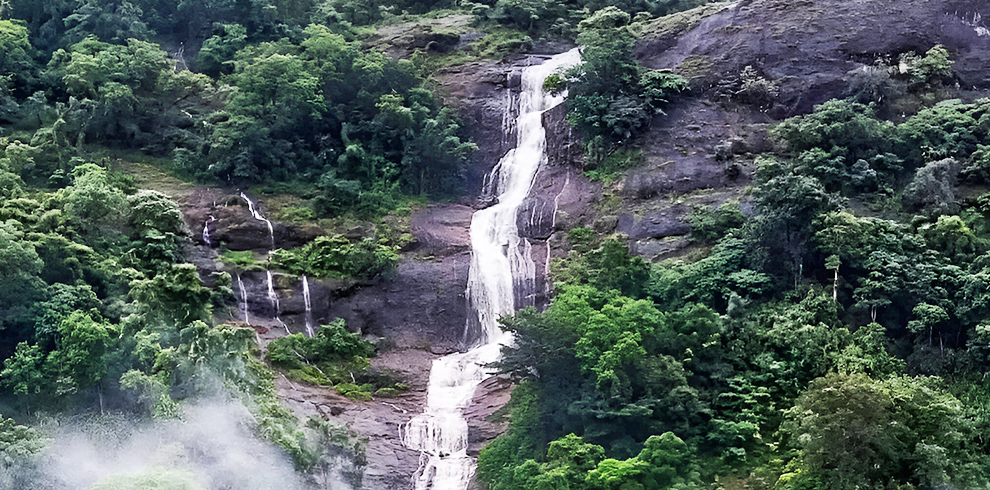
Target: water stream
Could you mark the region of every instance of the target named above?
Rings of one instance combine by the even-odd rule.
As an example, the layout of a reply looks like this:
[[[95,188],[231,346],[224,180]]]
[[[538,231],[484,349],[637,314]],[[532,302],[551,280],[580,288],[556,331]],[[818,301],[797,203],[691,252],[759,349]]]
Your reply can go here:
[[[536,172],[545,161],[545,134],[542,124],[542,113],[563,101],[562,96],[552,96],[541,90],[545,78],[563,67],[574,65],[581,60],[577,49],[555,56],[541,64],[523,69],[517,119],[506,117],[503,124],[508,128],[515,126],[517,137],[516,148],[508,152],[485,179],[485,191],[497,197],[497,204],[474,213],[471,226],[472,258],[466,295],[478,318],[468,322],[478,328],[466,328],[466,342],[475,347],[467,352],[450,355],[434,361],[428,387],[427,410],[407,423],[402,434],[405,446],[422,451],[420,469],[414,477],[416,490],[464,490],[475,473],[476,462],[468,454],[468,425],[461,412],[470,401],[478,384],[490,374],[484,366],[498,360],[502,345],[512,339],[498,328],[498,318],[532,302],[536,273],[530,241],[519,237],[516,221],[519,208],[529,194]]]
[[[285,329],[287,334],[291,333],[288,327],[280,318],[280,302],[274,288],[274,282],[271,270],[266,270],[267,293],[274,312],[274,320]],[[249,211],[254,219],[262,221],[266,223],[269,233],[271,244],[271,251],[275,250],[274,230],[271,221],[262,215],[253,202],[245,193],[241,192],[240,197],[246,201],[249,207]],[[245,319],[247,316],[247,311],[245,308]]]
[[[206,220],[202,234],[202,238],[204,242],[207,246],[212,246],[210,238],[210,232],[209,227],[210,223],[215,222],[216,218],[212,215],[210,215],[208,220]]]
[[[246,289],[239,273],[236,276],[239,289],[241,300],[238,305],[243,312],[244,316],[244,323],[249,325],[250,323],[248,308],[248,298]]]
[[[264,217],[257,209],[253,201],[245,195],[242,191],[239,196],[246,201],[249,207],[249,211],[255,219],[265,222],[269,231],[271,243],[271,250],[275,250],[275,245],[273,227],[271,221]]]
[[[309,337],[314,337],[315,335],[310,292],[307,276],[303,275],[302,278],[302,286],[305,310],[305,323],[306,331]]]

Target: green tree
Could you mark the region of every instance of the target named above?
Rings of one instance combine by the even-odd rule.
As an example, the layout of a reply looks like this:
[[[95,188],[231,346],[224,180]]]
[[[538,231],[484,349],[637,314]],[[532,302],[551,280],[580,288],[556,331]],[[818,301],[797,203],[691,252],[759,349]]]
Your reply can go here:
[[[937,378],[896,377],[877,382],[862,374],[845,375],[831,374],[813,381],[788,414],[789,422],[785,427],[792,440],[801,450],[802,474],[791,481],[792,485],[803,479],[819,478],[827,489],[876,487],[890,484],[935,487],[954,484],[971,485],[986,481],[986,472],[971,464],[984,457],[973,452],[970,445],[975,435],[965,418],[960,402],[941,388]]]
[[[20,21],[0,19],[0,121],[7,122],[14,122],[17,118],[19,107],[17,102],[18,98],[26,97],[31,89],[37,75],[37,67],[32,57],[33,50],[28,39],[28,28]]]
[[[790,263],[777,264],[777,277],[789,275],[794,278],[795,285],[799,282],[805,256],[808,252],[807,245],[812,233],[811,224],[816,217],[825,213],[838,210],[841,200],[836,196],[827,192],[817,179],[792,173],[786,173],[771,177],[754,190],[755,199],[760,213],[753,222],[753,234],[765,247],[761,252],[768,255],[760,258],[767,266],[778,261],[769,261],[769,257],[781,252],[790,258]]]
[[[66,29],[62,42],[66,44],[74,43],[93,35],[102,40],[113,43],[123,43],[131,39],[148,39],[154,34],[143,20],[143,12],[140,7],[127,0],[83,0],[64,21]]]
[[[182,263],[174,265],[150,279],[143,278],[132,281],[130,285],[130,296],[142,305],[150,321],[155,318],[168,329],[185,326],[199,320],[205,320],[209,318],[211,302],[210,290],[204,287],[193,264]]]
[[[204,42],[197,56],[196,63],[203,72],[215,76],[221,73],[228,73],[233,69],[232,62],[237,52],[245,47],[247,43],[247,29],[241,24],[224,24],[218,23],[213,26],[214,34]]]
[[[38,453],[47,445],[48,441],[35,429],[25,426],[16,424],[14,419],[0,417],[0,468],[9,469],[22,463],[27,459]],[[0,483],[5,483],[1,478]]]
[[[30,344],[26,342],[19,342],[13,355],[4,360],[4,368],[0,373],[4,385],[9,388],[16,395],[26,395],[33,398],[40,395],[47,390],[48,374],[45,370],[45,354],[40,346]]]
[[[56,377],[57,394],[74,393],[76,390],[93,386],[102,379],[107,369],[105,357],[117,333],[109,323],[96,321],[87,313],[77,311],[65,318],[58,327],[58,349],[49,354],[46,364]]]
[[[127,198],[130,210],[129,219],[132,240],[128,254],[136,258],[143,265],[142,269],[163,269],[181,260],[181,239],[185,235],[183,218],[176,203],[166,195],[156,191],[142,190]]]
[[[661,112],[661,106],[668,102],[669,96],[687,88],[686,80],[672,73],[643,70],[631,55],[635,36],[630,27],[631,16],[612,5],[597,11],[579,24],[578,44],[582,46],[582,63],[564,72],[564,84],[568,90],[569,122],[580,130],[589,148],[588,152],[593,164],[597,164],[620,143],[626,141],[641,129],[654,114]],[[549,85],[559,89],[559,78],[552,78]]]
[[[6,329],[17,326],[19,322],[28,317],[28,307],[41,296],[43,282],[37,277],[44,265],[32,243],[24,239],[24,233],[20,228],[20,224],[14,221],[0,222],[0,280],[5,285],[4,294],[0,296],[0,337],[5,341],[0,344],[0,357],[7,357],[12,351],[15,343],[27,337],[23,332],[13,332]]]
[[[128,210],[127,201],[122,192],[111,184],[108,173],[105,169],[89,162],[73,169],[73,185],[65,189],[65,212],[77,233],[93,241],[103,241],[102,235],[111,234],[115,231],[119,232],[121,225]]]

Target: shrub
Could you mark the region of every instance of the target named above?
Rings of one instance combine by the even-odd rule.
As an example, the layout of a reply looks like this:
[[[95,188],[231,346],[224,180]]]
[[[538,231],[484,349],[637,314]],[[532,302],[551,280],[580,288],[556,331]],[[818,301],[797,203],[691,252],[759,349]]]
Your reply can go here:
[[[920,211],[927,215],[937,215],[951,212],[956,205],[956,197],[954,189],[960,170],[960,165],[956,160],[948,158],[937,162],[932,162],[917,170],[911,182],[904,191],[903,202],[908,209]]]
[[[399,257],[394,246],[385,245],[370,239],[353,242],[340,235],[318,237],[310,243],[296,249],[288,250],[279,249],[271,253],[271,258],[274,263],[290,272],[318,277],[338,277],[371,278],[390,271],[397,266]]]
[[[743,101],[765,110],[773,103],[779,94],[779,84],[760,76],[756,69],[751,66],[747,65],[740,74],[741,88],[736,92],[736,96]]]
[[[364,340],[357,334],[349,332],[346,328],[344,320],[338,318],[325,325],[321,326],[314,337],[308,338],[299,333],[277,339],[269,344],[267,358],[272,364],[280,367],[292,369],[300,369],[308,365],[317,365],[335,362],[359,362],[374,354],[374,347],[371,343]]]
[[[931,88],[936,85],[940,85],[942,80],[952,76],[952,66],[954,62],[949,57],[949,53],[943,45],[938,44],[926,52],[924,56],[919,56],[913,52],[905,53],[900,56],[899,70],[901,74],[907,75],[913,88]]]
[[[738,203],[726,203],[715,209],[699,208],[691,214],[692,237],[704,242],[713,243],[725,236],[731,231],[739,228],[745,223],[746,217],[741,211]]]

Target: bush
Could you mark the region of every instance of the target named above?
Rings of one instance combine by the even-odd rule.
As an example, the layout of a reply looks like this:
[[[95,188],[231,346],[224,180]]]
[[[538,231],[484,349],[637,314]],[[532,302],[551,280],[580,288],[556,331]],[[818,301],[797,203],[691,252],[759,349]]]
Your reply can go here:
[[[310,338],[306,337],[301,334],[295,334],[277,339],[269,344],[267,358],[273,365],[290,369],[301,369],[309,365],[317,365],[335,362],[361,362],[374,353],[374,346],[369,342],[365,341],[358,335],[348,331],[343,320],[338,318],[325,325],[321,326],[314,337]]]
[[[954,62],[949,57],[949,53],[943,45],[938,44],[926,52],[924,56],[919,56],[913,52],[902,54],[900,58],[899,70],[901,74],[907,75],[913,88],[932,88],[937,85],[941,85],[943,80],[952,76],[952,66]]]
[[[668,102],[671,95],[685,89],[688,85],[684,78],[668,71],[644,70],[632,56],[632,48],[635,37],[629,26],[631,16],[613,6],[599,10],[579,24],[578,43],[584,46],[581,64],[565,71],[563,75],[565,83],[553,76],[547,83],[548,88],[559,92],[564,84],[569,91],[568,122],[580,131],[586,143],[601,151],[589,152],[589,160],[597,164],[617,145],[627,140],[648,124],[653,115],[662,113],[661,107]]]
[[[911,182],[904,191],[903,202],[908,209],[920,211],[927,215],[937,215],[951,212],[956,206],[956,197],[954,188],[960,171],[960,166],[956,160],[949,158],[936,162],[932,162],[917,170]]]
[[[779,94],[779,84],[760,76],[756,69],[751,66],[747,65],[740,74],[741,88],[734,94],[741,100],[765,110],[773,103]]]
[[[849,85],[848,93],[853,101],[864,104],[875,103],[882,105],[892,98],[903,95],[904,83],[893,79],[891,74],[896,69],[879,60],[875,65],[858,68],[847,73],[846,81]]]
[[[813,114],[790,118],[782,122],[771,134],[787,142],[790,150],[796,154],[817,148],[832,154],[842,154],[847,161],[855,162],[860,159],[867,159],[879,154],[891,151],[896,137],[893,124],[876,118],[872,109],[862,104],[838,100],[831,100],[815,107]]]
[[[746,217],[741,211],[738,203],[726,203],[715,209],[699,208],[691,214],[692,237],[702,242],[713,243],[725,236],[731,231],[739,228],[745,223]]]
[[[339,234],[332,236],[322,236],[299,248],[290,250],[277,250],[271,253],[272,262],[290,272],[317,277],[349,277],[367,279],[389,272],[397,266],[399,257],[394,246],[385,245],[368,238],[354,243]]]

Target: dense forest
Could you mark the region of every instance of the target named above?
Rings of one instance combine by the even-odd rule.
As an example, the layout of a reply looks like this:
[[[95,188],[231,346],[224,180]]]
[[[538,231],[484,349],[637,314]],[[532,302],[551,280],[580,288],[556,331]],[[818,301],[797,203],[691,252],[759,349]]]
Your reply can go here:
[[[586,227],[569,230],[570,251],[553,269],[556,295],[545,313],[527,309],[502,322],[516,336],[516,345],[504,349],[499,368],[521,383],[509,406],[511,428],[481,452],[479,471],[492,488],[777,488],[796,489],[909,488],[984,488],[988,485],[986,354],[987,284],[983,260],[988,249],[985,172],[990,100],[943,100],[953,63],[946,49],[937,45],[925,53],[903,55],[904,73],[878,63],[879,77],[855,81],[853,96],[818,105],[813,113],[784,120],[770,130],[778,149],[755,156],[757,171],[748,197],[755,209],[747,216],[736,202],[696,210],[691,219],[693,239],[703,246],[683,257],[652,264],[630,255],[622,237],[601,235]],[[931,101],[897,123],[880,117],[894,105],[916,97]],[[769,91],[772,84],[763,78],[738,91]],[[574,103],[570,118],[584,121],[585,105]]]
[[[661,17],[707,4],[705,0],[464,0],[224,0],[167,2],[152,0],[12,0],[0,2],[0,435],[0,489],[332,488],[360,484],[359,471],[338,469],[340,459],[361,462],[364,440],[317,416],[304,421],[279,401],[276,378],[329,387],[354,400],[384,399],[408,388],[399,380],[367,368],[379,348],[335,318],[312,336],[288,335],[261,347],[256,331],[221,314],[236,304],[232,274],[222,271],[205,281],[186,255],[192,236],[174,199],[161,192],[139,188],[125,165],[139,161],[193,185],[248,187],[295,196],[295,220],[368,220],[377,230],[356,238],[332,230],[296,249],[272,251],[265,264],[294,275],[368,282],[395,269],[409,238],[388,225],[420,204],[461,198],[468,190],[467,175],[475,150],[464,120],[446,100],[437,72],[450,66],[515,56],[541,42],[582,46],[582,63],[547,78],[547,91],[567,94],[567,120],[582,141],[584,175],[607,188],[638,162],[640,139],[669,107],[698,90],[687,71],[648,69],[634,57],[635,44]],[[628,237],[588,224],[565,230],[568,251],[551,261],[552,301],[543,312],[529,307],[500,321],[516,338],[493,368],[516,384],[510,402],[494,415],[508,427],[478,456],[478,484],[489,489],[937,489],[990,487],[990,243],[990,100],[955,84],[953,51],[938,44],[886,55],[848,76],[842,96],[767,125],[769,145],[747,156],[753,179],[734,199],[692,211],[688,249],[674,257],[652,263],[630,252]],[[173,453],[141,471],[75,478],[51,469],[78,462],[58,450],[69,426],[109,444],[148,431],[200,424],[205,402],[221,404],[246,421],[245,440],[273,442],[270,473],[284,480],[251,480],[251,464],[221,466],[209,481]],[[378,27],[463,14],[482,35],[460,51],[433,43],[407,57],[394,57],[368,45]],[[776,82],[749,68],[719,87],[732,108],[765,113],[777,94]],[[223,260],[245,270],[261,262],[226,250]],[[135,426],[127,435],[106,427]],[[237,440],[218,452],[251,444]]]

